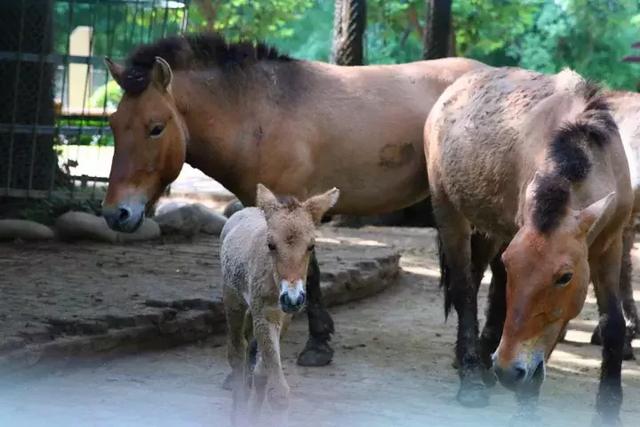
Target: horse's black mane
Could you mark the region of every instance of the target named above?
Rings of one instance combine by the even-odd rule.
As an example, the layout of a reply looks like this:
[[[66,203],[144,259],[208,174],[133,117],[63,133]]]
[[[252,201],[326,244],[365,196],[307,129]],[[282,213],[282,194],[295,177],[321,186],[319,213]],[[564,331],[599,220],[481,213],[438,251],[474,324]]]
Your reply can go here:
[[[167,61],[173,70],[187,69],[208,66],[218,66],[224,71],[233,71],[239,68],[244,68],[259,61],[267,60],[278,61],[289,61],[293,59],[279,52],[275,48],[260,42],[244,42],[229,43],[218,33],[204,33],[181,36],[174,36],[161,39],[151,44],[142,45],[135,49],[127,59],[125,72],[120,84],[127,93],[138,94],[145,90],[150,81],[150,72],[155,62],[155,57],[160,57]]]
[[[544,233],[550,232],[558,225],[568,206],[570,199],[571,184],[583,181],[589,174],[592,164],[589,156],[593,149],[603,148],[610,141],[612,133],[617,132],[617,126],[609,110],[609,106],[599,85],[590,81],[585,81],[578,89],[579,93],[586,102],[584,110],[575,120],[560,127],[553,137],[549,147],[549,157],[555,167],[552,172],[539,178],[535,194],[535,203],[533,211],[533,222],[537,229]]]

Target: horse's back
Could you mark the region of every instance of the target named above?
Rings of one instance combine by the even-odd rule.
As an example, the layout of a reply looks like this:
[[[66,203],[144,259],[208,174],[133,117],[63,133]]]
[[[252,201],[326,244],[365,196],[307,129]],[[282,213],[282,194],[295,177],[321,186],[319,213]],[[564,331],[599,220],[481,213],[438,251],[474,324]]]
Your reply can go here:
[[[611,111],[617,124],[629,167],[630,176],[632,189],[634,193],[634,212],[640,212],[640,94],[628,92],[614,92],[609,94],[608,101],[611,107]]]

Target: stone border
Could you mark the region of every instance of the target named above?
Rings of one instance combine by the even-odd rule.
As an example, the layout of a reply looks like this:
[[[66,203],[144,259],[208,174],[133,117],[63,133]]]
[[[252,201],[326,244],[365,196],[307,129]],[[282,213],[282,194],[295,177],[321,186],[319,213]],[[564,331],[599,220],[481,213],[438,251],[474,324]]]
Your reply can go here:
[[[82,359],[101,357],[111,357],[147,350],[164,348],[201,340],[212,334],[220,334],[225,332],[225,322],[222,302],[194,300],[176,301],[170,304],[160,301],[148,300],[145,305],[156,307],[167,307],[167,313],[159,313],[155,316],[128,319],[124,324],[134,323],[125,327],[108,329],[106,333],[87,335],[60,336],[49,342],[29,344],[25,347],[8,352],[0,356],[0,375],[13,375],[29,369],[30,372],[66,366],[75,365]],[[359,262],[356,268],[335,274],[329,273],[322,274],[322,287],[325,301],[329,307],[355,301],[375,295],[397,283],[401,270],[399,263],[400,255],[395,251],[393,254]]]

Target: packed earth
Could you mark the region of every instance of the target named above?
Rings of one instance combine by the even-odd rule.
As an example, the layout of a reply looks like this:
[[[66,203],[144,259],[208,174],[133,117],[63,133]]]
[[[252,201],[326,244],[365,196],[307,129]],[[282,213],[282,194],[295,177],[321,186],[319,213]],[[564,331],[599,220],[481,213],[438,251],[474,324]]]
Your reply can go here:
[[[358,238],[370,244],[391,244],[401,251],[403,272],[395,285],[374,297],[330,309],[335,321],[337,331],[332,342],[336,351],[333,364],[320,368],[303,368],[296,365],[296,357],[307,337],[306,315],[298,316],[283,340],[283,363],[292,398],[290,420],[291,426],[463,426],[507,426],[517,409],[513,395],[498,384],[493,388],[489,408],[463,409],[455,399],[459,379],[452,365],[456,323],[455,314],[445,322],[433,230],[425,229],[368,227],[357,231]],[[97,357],[67,362],[63,368],[45,372],[34,370],[4,377],[0,390],[0,425],[57,426],[83,425],[100,426],[228,426],[232,394],[221,387],[228,370],[224,335],[216,335],[192,345],[114,358]],[[585,426],[591,423],[599,375],[600,349],[587,343],[597,318],[595,300],[591,293],[580,317],[572,322],[566,341],[558,345],[551,359],[541,397],[537,425],[552,426]],[[633,427],[640,417],[640,365],[638,361],[625,361],[623,367],[624,402],[620,416],[624,425]],[[320,234],[327,239],[335,235],[335,229],[323,227]],[[486,276],[480,299],[484,303],[488,281]],[[640,290],[640,278],[636,272],[634,279],[637,294]],[[640,253],[636,248],[633,259],[640,263]],[[640,346],[636,339],[634,346],[637,353]]]

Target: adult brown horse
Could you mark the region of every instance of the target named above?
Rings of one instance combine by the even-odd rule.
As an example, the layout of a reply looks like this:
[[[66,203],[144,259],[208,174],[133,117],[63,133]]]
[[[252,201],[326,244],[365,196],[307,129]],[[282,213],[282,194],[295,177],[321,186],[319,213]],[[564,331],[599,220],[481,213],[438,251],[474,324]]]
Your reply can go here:
[[[115,150],[103,212],[111,228],[127,231],[135,230],[143,219],[145,210],[178,175],[185,161],[220,182],[240,198],[246,206],[253,205],[256,185],[260,181],[279,194],[290,194],[302,199],[335,186],[343,193],[333,212],[360,215],[382,213],[405,207],[425,198],[427,193],[422,137],[424,121],[434,103],[443,90],[465,72],[485,65],[474,61],[457,58],[384,66],[343,67],[322,63],[291,59],[264,45],[248,43],[229,44],[219,36],[210,34],[168,38],[139,48],[131,54],[125,66],[106,60],[110,71],[125,93],[110,121],[115,139]],[[328,364],[333,353],[328,343],[334,324],[321,303],[318,266],[313,257],[307,284],[310,339],[297,362],[304,365]]]
[[[472,228],[485,234],[488,247],[499,248],[508,242],[503,258],[507,276],[506,299],[506,317],[500,343],[494,357],[494,367],[501,383],[515,390],[522,399],[536,399],[544,376],[545,364],[567,323],[579,313],[584,303],[590,279],[594,282],[602,306],[606,307],[606,321],[602,326],[603,349],[602,375],[597,401],[598,415],[607,422],[617,420],[622,399],[621,370],[624,327],[619,288],[623,230],[629,218],[633,201],[627,162],[616,124],[605,100],[596,87],[569,70],[551,77],[519,69],[489,69],[469,72],[449,87],[434,106],[425,126],[425,147],[432,204],[449,270],[450,297],[459,319],[457,354],[461,378],[460,398],[471,403],[486,403],[480,356],[477,347],[478,336],[476,272],[472,271]]]

